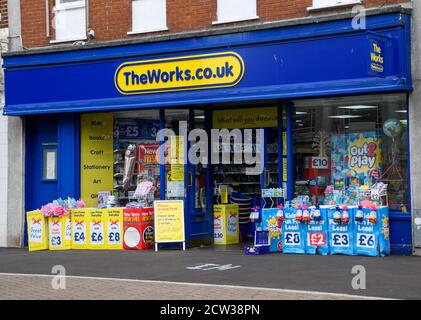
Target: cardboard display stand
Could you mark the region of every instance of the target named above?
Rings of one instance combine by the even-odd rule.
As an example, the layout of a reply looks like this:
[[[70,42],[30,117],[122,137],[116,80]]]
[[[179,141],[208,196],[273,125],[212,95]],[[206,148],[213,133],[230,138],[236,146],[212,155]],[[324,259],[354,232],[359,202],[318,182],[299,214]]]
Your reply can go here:
[[[214,205],[214,243],[223,245],[230,244],[235,244],[239,243],[239,208],[238,204],[225,204],[223,205]]]
[[[33,251],[46,250],[48,249],[47,224],[47,220],[39,209],[35,211],[27,212],[27,223],[28,243],[29,251]]]

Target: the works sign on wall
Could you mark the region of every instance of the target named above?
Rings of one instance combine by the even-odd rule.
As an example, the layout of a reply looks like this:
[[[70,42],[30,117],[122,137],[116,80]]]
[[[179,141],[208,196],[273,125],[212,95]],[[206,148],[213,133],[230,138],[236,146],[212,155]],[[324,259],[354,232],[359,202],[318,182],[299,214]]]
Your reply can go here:
[[[189,90],[206,89],[226,87],[231,87],[236,85],[242,80],[245,69],[244,62],[241,56],[234,52],[223,52],[210,54],[185,56],[180,57],[129,62],[121,64],[118,68],[115,74],[115,86],[122,95],[153,93]]]

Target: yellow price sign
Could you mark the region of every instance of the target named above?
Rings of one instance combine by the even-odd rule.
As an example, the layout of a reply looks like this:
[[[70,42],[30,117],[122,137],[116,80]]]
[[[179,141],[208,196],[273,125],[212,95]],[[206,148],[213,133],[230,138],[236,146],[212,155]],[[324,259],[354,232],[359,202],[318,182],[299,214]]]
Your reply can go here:
[[[184,217],[184,202],[181,200],[158,200],[154,202],[154,219],[155,243],[185,242]]]

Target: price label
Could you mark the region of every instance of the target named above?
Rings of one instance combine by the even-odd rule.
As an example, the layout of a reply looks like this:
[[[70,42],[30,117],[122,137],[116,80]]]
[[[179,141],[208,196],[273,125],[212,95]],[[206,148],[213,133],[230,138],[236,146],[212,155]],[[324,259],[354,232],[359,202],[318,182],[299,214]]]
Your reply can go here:
[[[121,244],[120,225],[121,224],[117,221],[115,222],[108,222],[108,243],[111,244]]]
[[[325,246],[326,244],[326,234],[322,232],[319,232],[315,233],[308,233],[308,244],[311,246]]]
[[[300,245],[301,240],[300,233],[298,232],[285,232],[285,243],[289,245]]]
[[[90,240],[92,245],[103,245],[104,243],[104,236],[103,223],[101,222],[91,222],[90,227]]]
[[[349,235],[345,233],[332,233],[331,236],[331,245],[337,247],[348,247],[349,245]]]
[[[61,234],[62,230],[62,226],[61,222],[55,221],[53,221],[50,225],[50,245],[53,247],[60,247],[62,244],[62,239]]]
[[[70,241],[72,237],[71,222],[70,218],[66,218],[65,223],[65,241]]]
[[[328,157],[312,157],[312,168],[315,169],[328,169]]]
[[[375,235],[373,234],[369,234],[357,233],[357,245],[358,247],[367,248],[374,248],[375,246]]]
[[[74,232],[73,236],[73,240],[74,244],[82,245],[86,244],[86,225],[84,221],[75,221],[73,225]]]
[[[30,234],[29,238],[31,242],[41,243],[42,241],[42,231],[43,233],[42,222],[40,221],[31,221],[30,224]]]

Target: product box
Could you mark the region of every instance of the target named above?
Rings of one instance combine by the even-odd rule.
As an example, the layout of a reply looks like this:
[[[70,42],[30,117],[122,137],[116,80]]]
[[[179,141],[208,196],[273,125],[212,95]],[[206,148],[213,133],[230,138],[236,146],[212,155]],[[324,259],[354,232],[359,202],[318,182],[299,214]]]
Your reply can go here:
[[[306,229],[301,223],[296,221],[295,217],[296,209],[294,208],[288,207],[284,209],[284,219],[282,228],[283,230],[281,238],[282,239],[283,253],[292,253],[303,254],[305,253],[306,239]]]
[[[316,254],[327,255],[329,252],[328,233],[328,229],[327,208],[323,206],[320,209],[320,221],[316,221],[312,219],[306,223],[302,223],[302,227],[306,232],[306,254]],[[315,209],[314,206],[313,208],[309,208],[310,212]]]
[[[262,230],[266,230],[270,232],[270,245],[269,252],[282,252],[282,228],[278,228],[278,221],[276,217],[278,210],[277,208],[271,208],[269,209],[262,209],[261,216],[262,214],[261,225]]]
[[[67,250],[71,249],[72,242],[71,219],[70,215],[59,217],[49,217],[48,220],[49,247],[49,250]]]
[[[47,224],[47,220],[39,209],[35,211],[27,212],[27,225],[28,243],[28,247],[29,251],[33,251],[46,250],[48,249]]]
[[[152,249],[154,244],[154,213],[153,208],[123,208],[123,228],[124,232],[123,241],[123,248],[127,250],[133,250]]]
[[[89,220],[88,211],[91,209],[75,209],[71,211],[72,233],[72,249],[88,249],[88,242],[89,238],[88,235],[90,234],[89,229]]]
[[[353,240],[354,236],[353,232],[354,220],[354,214],[355,212],[354,207],[348,207],[349,223],[338,223],[334,221],[334,214],[336,211],[336,207],[331,207],[327,209],[329,231],[328,236],[329,238],[330,254],[335,255],[333,254],[354,255],[354,242]],[[343,211],[342,206],[339,210]]]
[[[110,208],[103,210],[105,215],[105,226],[106,230],[105,249],[116,250],[123,249],[123,208]]]
[[[388,207],[381,207],[376,209],[377,223],[374,224],[370,223],[369,218],[371,210],[370,208],[363,208],[363,221],[361,222],[354,221],[354,249],[356,255],[375,256],[381,255],[382,256],[390,255],[390,239]],[[355,208],[354,217],[358,208]]]
[[[222,245],[233,244],[239,243],[239,209],[238,204],[227,204],[223,205],[214,205],[214,243]]]
[[[88,212],[88,224],[89,222],[88,233],[89,236],[88,241],[88,249],[97,250],[101,250],[105,249],[105,226],[106,222],[105,209],[89,209]]]

